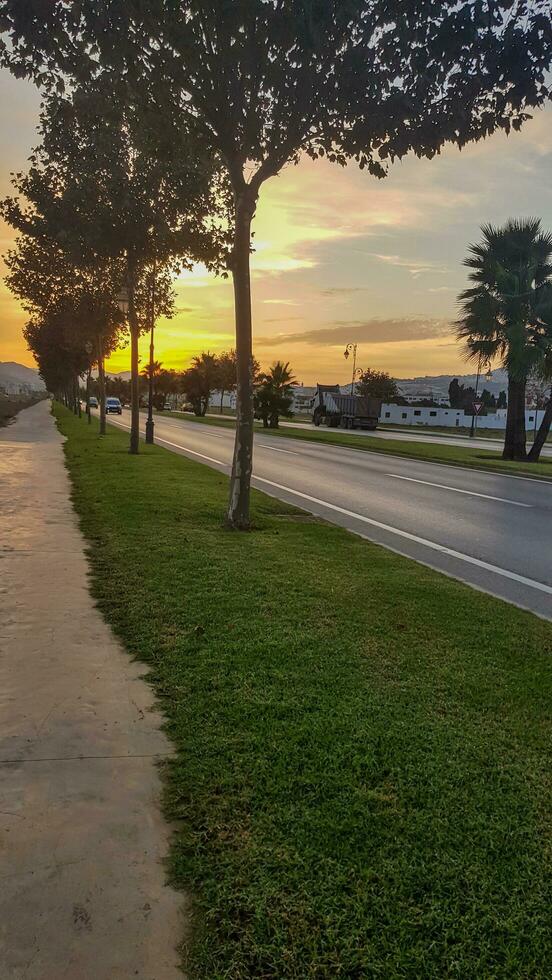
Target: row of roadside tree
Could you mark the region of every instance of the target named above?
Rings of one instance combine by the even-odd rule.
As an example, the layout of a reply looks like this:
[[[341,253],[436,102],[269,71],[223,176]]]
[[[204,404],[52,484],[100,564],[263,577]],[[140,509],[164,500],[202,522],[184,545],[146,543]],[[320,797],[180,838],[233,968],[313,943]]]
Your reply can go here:
[[[179,395],[182,403],[190,408],[197,417],[204,417],[210,407],[217,407],[220,414],[224,412],[224,396],[236,391],[236,357],[234,349],[217,355],[206,351],[192,358],[190,367],[183,371],[164,368],[161,362],[157,361],[147,365],[141,372],[142,386],[142,402],[149,391],[149,382],[151,376],[152,408],[163,412],[168,401],[173,402]],[[261,419],[265,427],[278,428],[280,416],[292,418],[293,388],[295,379],[289,364],[277,360],[265,371],[261,371],[258,361],[253,360],[253,383],[255,416]],[[86,395],[94,394],[99,400],[107,395],[117,396],[123,404],[129,404],[131,396],[130,382],[120,377],[106,377],[104,385],[98,380],[87,386]],[[211,404],[215,391],[219,400],[217,406]]]
[[[549,0],[422,3],[417,0],[355,0],[347,3],[250,0],[246,3],[127,0],[34,3],[0,0],[1,61],[19,77],[33,78],[44,94],[39,143],[26,174],[15,177],[16,195],[4,203],[4,214],[21,236],[8,260],[10,285],[29,313],[27,337],[49,389],[65,390],[96,363],[103,378],[103,362],[128,324],[131,349],[131,453],[139,452],[139,335],[153,325],[155,317],[175,310],[170,282],[179,270],[201,262],[209,269],[234,278],[237,385],[237,426],[227,519],[232,528],[248,529],[252,463],[254,394],[250,268],[253,220],[263,185],[303,155],[341,165],[352,159],[369,175],[384,178],[391,162],[411,152],[432,159],[447,142],[461,147],[499,130],[519,129],[530,114],[550,97],[549,72],[552,61]]]

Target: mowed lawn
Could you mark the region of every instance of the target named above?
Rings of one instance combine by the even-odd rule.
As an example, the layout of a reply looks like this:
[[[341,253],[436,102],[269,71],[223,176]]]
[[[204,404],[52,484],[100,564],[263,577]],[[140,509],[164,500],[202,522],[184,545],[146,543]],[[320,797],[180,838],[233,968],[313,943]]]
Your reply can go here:
[[[227,477],[158,447],[143,447],[138,458],[128,455],[128,435],[110,427],[106,436],[57,407],[77,510],[90,545],[93,592],[105,616],[131,653],[147,663],[177,752],[166,768],[166,812],[177,828],[170,857],[170,879],[193,898],[194,929],[183,954],[189,976],[197,980],[413,978],[549,978],[552,959],[551,829],[552,631],[550,624],[258,493],[253,493],[254,531],[244,535],[223,528]]]
[[[304,429],[287,426],[276,429],[263,429],[262,425],[256,424],[257,431],[264,432],[268,435],[313,442],[321,442],[361,450],[427,461],[508,474],[525,475],[552,481],[552,457],[543,455],[538,463],[504,461],[498,451],[444,444],[372,437],[367,433],[359,436],[337,429],[329,429],[325,427],[317,429]],[[233,419],[218,418],[214,416],[196,417],[188,413],[174,411],[159,413],[174,418],[181,418],[186,421],[235,429],[235,423]]]

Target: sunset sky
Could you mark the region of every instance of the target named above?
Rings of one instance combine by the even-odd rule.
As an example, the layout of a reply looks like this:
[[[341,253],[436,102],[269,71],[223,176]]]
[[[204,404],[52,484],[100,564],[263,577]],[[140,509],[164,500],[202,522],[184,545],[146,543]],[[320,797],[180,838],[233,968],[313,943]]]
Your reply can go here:
[[[303,161],[263,186],[255,224],[255,254],[252,259],[255,351],[263,366],[277,359],[289,360],[298,379],[307,384],[340,381],[349,376],[342,354],[346,342],[359,343],[358,365],[383,369],[398,377],[445,373],[466,373],[451,328],[457,293],[465,286],[465,272],[461,264],[468,242],[477,240],[480,223],[535,214],[541,218],[545,227],[552,228],[552,109],[545,110],[528,123],[521,134],[501,135],[463,151],[448,149],[434,161],[407,160],[393,166],[386,180],[378,181],[351,165],[344,170],[324,162]],[[231,282],[209,276],[200,267],[177,281],[177,317],[158,324],[156,355],[168,367],[185,368],[191,356],[203,350],[219,351],[233,345],[233,300]],[[39,96],[32,86],[0,71],[0,194],[9,192],[9,171],[22,169],[35,138]],[[2,282],[0,286],[0,359],[34,365],[20,332],[26,317]],[[116,352],[107,368],[112,371],[129,370],[129,349]],[[12,240],[12,231],[4,225],[0,231],[1,252],[5,253]]]

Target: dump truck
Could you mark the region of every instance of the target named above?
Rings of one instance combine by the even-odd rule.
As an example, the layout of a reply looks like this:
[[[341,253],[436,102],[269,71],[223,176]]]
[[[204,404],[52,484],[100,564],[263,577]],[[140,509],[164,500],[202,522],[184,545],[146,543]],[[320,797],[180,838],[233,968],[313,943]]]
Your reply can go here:
[[[339,427],[345,429],[355,429],[376,430],[382,403],[380,399],[352,394],[341,393],[339,386],[317,385],[317,390],[312,402],[313,422],[316,426],[325,425],[329,427]]]

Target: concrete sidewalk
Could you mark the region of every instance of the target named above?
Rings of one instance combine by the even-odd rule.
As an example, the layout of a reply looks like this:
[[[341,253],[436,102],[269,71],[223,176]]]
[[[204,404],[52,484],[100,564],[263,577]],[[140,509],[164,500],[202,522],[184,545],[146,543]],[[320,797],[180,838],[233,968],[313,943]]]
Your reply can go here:
[[[13,425],[0,430],[0,825],[3,831],[0,858],[0,975],[3,980],[166,980],[181,977],[175,945],[182,939],[185,923],[182,897],[165,886],[162,860],[168,849],[168,829],[160,814],[156,759],[169,753],[148,685],[140,678],[145,669],[131,662],[104,622],[89,594],[84,544],[69,497],[70,485],[63,461],[62,440],[49,413],[49,401],[23,411]]]

